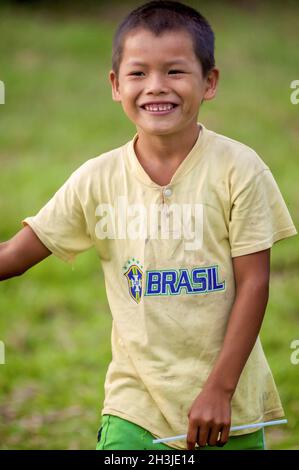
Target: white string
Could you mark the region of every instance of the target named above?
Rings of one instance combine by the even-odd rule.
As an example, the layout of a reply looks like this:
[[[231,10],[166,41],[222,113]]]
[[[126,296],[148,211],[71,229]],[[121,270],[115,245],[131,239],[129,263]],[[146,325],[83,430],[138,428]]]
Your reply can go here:
[[[275,425],[281,424],[285,424],[287,423],[287,419],[283,419],[281,420],[276,420],[272,421],[264,422],[249,424],[244,425],[234,426],[230,428],[230,431],[234,431],[246,429],[258,428]],[[155,439],[154,438],[153,443],[163,443],[168,442],[185,439],[187,438],[187,434],[183,434],[183,435],[174,436],[160,439]]]

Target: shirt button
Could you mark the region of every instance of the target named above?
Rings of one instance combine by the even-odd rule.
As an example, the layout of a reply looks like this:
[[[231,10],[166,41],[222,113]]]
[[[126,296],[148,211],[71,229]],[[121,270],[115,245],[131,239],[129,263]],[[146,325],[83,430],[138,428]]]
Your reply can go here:
[[[165,188],[164,190],[164,194],[166,197],[170,197],[172,194],[172,189],[170,188]]]

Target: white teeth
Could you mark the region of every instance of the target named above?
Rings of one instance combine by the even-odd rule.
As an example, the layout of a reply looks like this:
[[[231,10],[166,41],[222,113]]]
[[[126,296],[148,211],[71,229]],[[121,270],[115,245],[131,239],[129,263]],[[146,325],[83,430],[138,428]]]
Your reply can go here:
[[[149,111],[155,111],[153,112],[162,111],[167,111],[171,110],[174,106],[175,105],[168,103],[170,104],[147,105],[145,105],[145,109]]]

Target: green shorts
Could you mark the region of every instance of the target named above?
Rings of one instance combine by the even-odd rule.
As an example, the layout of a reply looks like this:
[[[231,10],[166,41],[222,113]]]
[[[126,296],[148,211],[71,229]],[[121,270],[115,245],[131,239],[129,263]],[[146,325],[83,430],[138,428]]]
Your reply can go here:
[[[174,451],[175,449],[162,443],[153,444],[154,436],[149,432],[140,426],[119,417],[111,415],[102,415],[102,424],[98,433],[98,442],[95,450],[161,450]],[[263,428],[255,432],[239,436],[234,436],[230,437],[226,445],[222,447],[212,446],[205,446],[199,450],[265,450],[264,431]]]

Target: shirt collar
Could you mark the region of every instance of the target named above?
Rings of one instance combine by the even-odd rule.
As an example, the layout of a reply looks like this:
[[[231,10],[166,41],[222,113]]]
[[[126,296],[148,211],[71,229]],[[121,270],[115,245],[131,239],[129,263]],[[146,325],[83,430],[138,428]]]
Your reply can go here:
[[[194,145],[191,150],[185,158],[180,164],[173,176],[170,182],[167,186],[174,185],[180,181],[201,159],[203,155],[203,151],[207,143],[208,137],[208,131],[202,123],[197,123],[201,129]],[[163,187],[154,182],[146,172],[140,163],[135,152],[134,145],[138,137],[137,133],[127,145],[127,150],[126,155],[130,173],[135,175],[142,183],[153,188],[160,188]]]

